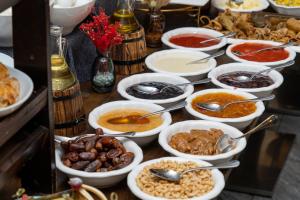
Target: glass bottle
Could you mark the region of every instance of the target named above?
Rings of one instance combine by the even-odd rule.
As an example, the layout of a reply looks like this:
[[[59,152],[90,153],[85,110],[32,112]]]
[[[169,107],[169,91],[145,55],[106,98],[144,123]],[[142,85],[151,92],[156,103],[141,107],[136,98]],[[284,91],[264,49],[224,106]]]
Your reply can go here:
[[[149,18],[150,16],[148,27],[146,31],[146,42],[147,46],[152,47],[161,47],[162,45],[161,38],[163,34],[165,27],[165,17],[161,11],[162,10],[158,9],[152,8],[154,9],[150,9]]]
[[[95,91],[99,93],[111,92],[114,86],[116,77],[115,72],[113,61],[109,55],[109,52],[105,52],[102,58],[99,54],[98,56],[95,60],[93,66],[92,82],[92,86]]]
[[[50,27],[51,49],[51,60],[52,82],[52,90],[57,91],[57,90],[61,91],[66,89],[73,85],[76,81],[74,74],[70,71],[69,67],[65,59],[65,52],[64,52],[66,48],[66,39],[62,37],[62,27],[56,26],[52,26]]]
[[[118,32],[123,33],[130,33],[135,31],[139,29],[139,25],[137,20],[135,17],[133,10],[133,6],[135,2],[135,0],[118,0],[116,8],[111,18],[112,22],[119,22],[120,24],[120,28],[119,26]]]

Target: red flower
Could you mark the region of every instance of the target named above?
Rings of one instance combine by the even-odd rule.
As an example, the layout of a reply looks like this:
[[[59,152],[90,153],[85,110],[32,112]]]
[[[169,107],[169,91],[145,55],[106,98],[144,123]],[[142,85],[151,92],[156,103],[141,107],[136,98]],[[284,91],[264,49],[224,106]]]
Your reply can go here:
[[[117,45],[122,43],[123,39],[122,35],[116,31],[120,27],[120,23],[110,24],[109,20],[109,16],[106,15],[103,9],[99,9],[99,14],[97,15],[92,16],[92,21],[85,23],[84,23],[80,25],[80,29],[86,33],[93,42],[97,49],[102,53],[106,52],[106,51],[114,45]]]

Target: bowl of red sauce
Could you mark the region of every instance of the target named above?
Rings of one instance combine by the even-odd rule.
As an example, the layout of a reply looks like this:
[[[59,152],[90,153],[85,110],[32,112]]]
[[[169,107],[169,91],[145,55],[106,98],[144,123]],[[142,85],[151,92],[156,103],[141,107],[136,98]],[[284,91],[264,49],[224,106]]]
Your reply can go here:
[[[167,46],[171,48],[182,49],[201,51],[207,52],[211,53],[216,51],[221,48],[227,44],[227,40],[226,38],[220,39],[216,39],[215,38],[223,35],[223,34],[217,31],[209,29],[203,28],[189,27],[185,27],[187,28],[182,28],[174,29],[163,34],[162,38],[162,42]],[[216,40],[210,40],[211,39],[215,39]]]
[[[253,40],[249,40],[249,41],[233,44],[228,47],[226,51],[226,54],[231,58],[236,61],[240,62],[270,66],[282,64],[295,59],[296,53],[290,48],[271,49],[258,52],[256,52],[263,49],[280,45],[280,43],[276,42],[269,41]]]

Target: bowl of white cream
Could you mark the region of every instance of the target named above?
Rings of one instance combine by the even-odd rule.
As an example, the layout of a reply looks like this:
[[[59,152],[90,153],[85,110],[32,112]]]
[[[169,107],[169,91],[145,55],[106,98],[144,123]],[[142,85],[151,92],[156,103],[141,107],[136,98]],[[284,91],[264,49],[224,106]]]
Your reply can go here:
[[[147,57],[145,61],[147,68],[155,72],[170,74],[178,76],[184,77],[191,81],[196,81],[205,78],[207,75],[207,73],[216,67],[217,63],[215,59],[210,59],[205,62],[201,62],[193,64],[190,64],[190,62],[209,56],[209,54],[202,52],[188,50],[176,49],[171,49],[169,50],[164,50],[153,53]]]

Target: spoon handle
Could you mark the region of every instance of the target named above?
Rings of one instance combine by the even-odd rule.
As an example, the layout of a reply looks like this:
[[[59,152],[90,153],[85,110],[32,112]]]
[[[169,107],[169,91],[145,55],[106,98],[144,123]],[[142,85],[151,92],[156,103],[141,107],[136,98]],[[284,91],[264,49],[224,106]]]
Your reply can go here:
[[[279,49],[287,47],[294,45],[294,42],[289,42],[281,45],[270,47],[265,48],[255,51],[251,52],[255,54],[258,53],[259,53],[263,51],[275,49]]]
[[[233,160],[226,162],[217,164],[215,165],[207,166],[203,166],[189,169],[182,172],[182,174],[185,173],[193,171],[201,170],[216,169],[225,169],[238,167],[240,164],[241,163],[237,160]]]
[[[167,112],[178,109],[185,107],[186,103],[186,101],[183,101],[179,103],[164,109],[149,113],[149,114],[144,115],[139,118],[140,119],[145,118],[150,116],[155,115],[162,113]]]
[[[239,137],[233,139],[239,139],[247,136],[257,132],[258,131],[269,127],[273,125],[278,120],[278,116],[276,115],[271,115],[258,125],[243,135]]]
[[[84,134],[86,135],[81,135],[73,138],[62,136],[55,136],[54,141],[55,139],[55,142],[59,143],[70,140],[76,140],[80,139],[94,135],[96,134]],[[111,134],[97,135],[100,137],[122,137],[131,138],[135,136],[136,132],[125,132],[123,133],[115,134]]]
[[[248,99],[236,101],[228,103],[223,106],[224,108],[228,106],[229,105],[237,103],[253,102],[262,101],[267,101],[271,100],[275,98],[275,96],[273,93],[272,95],[265,97],[260,97],[252,99]]]
[[[209,39],[205,40],[200,42],[200,44],[205,43],[212,41],[217,40],[221,38],[225,38],[234,36],[236,33],[234,32],[230,32],[227,34],[223,35]]]
[[[178,86],[182,86],[192,84],[190,85],[195,85],[207,83],[211,81],[211,78],[208,78],[204,79],[197,81],[187,83],[177,84],[175,85]],[[172,87],[170,86],[167,86],[164,88],[168,87]]]
[[[263,73],[268,73],[273,70],[287,67],[291,66],[295,64],[295,61],[293,60],[291,61],[290,61],[286,63],[279,66],[263,70],[256,73],[251,76],[250,79],[251,80],[256,76]]]
[[[202,58],[198,60],[193,61],[186,64],[195,64],[203,62],[209,60],[207,59],[218,57],[224,54],[225,52],[226,51],[222,50],[220,51],[219,51],[208,56],[204,58]]]

